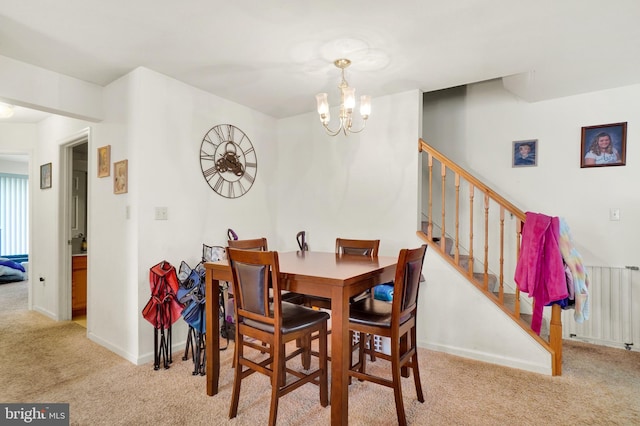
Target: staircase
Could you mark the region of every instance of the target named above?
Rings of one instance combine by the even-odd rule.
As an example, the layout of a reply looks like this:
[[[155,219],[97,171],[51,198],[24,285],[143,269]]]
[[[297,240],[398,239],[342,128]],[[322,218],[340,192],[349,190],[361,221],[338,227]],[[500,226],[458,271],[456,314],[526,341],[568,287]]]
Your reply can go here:
[[[504,312],[507,316],[535,339],[539,345],[552,355],[552,375],[561,375],[562,361],[562,328],[560,306],[554,305],[551,309],[551,319],[549,323],[544,322],[540,335],[532,331],[530,325],[533,308],[528,297],[522,298],[513,278],[519,254],[522,228],[525,218],[524,213],[487,186],[420,139],[419,150],[424,157],[423,196],[429,202],[423,210],[422,229],[416,234],[436,251],[461,274]]]

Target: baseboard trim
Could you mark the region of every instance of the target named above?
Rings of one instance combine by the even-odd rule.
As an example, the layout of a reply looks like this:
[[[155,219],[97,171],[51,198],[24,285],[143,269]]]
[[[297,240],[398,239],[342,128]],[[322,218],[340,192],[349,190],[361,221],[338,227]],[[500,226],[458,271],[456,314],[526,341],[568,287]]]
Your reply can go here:
[[[551,354],[549,357],[549,361],[548,365],[537,364],[526,362],[521,360],[497,355],[484,352],[476,351],[465,348],[423,342],[418,342],[418,346],[431,350],[445,353],[492,364],[518,369],[551,376],[552,375]]]

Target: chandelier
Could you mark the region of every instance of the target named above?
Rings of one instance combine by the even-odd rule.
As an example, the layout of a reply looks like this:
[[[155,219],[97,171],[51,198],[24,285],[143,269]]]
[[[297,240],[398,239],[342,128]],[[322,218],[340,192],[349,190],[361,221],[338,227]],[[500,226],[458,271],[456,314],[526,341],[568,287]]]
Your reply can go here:
[[[330,116],[327,92],[316,94],[317,108],[320,119],[325,129],[330,136],[334,136],[341,132],[345,135],[349,133],[356,133],[360,132],[365,128],[367,120],[371,111],[371,97],[367,95],[360,96],[360,114],[363,121],[362,127],[356,131],[352,127],[353,123],[352,120],[353,110],[355,106],[355,88],[349,86],[346,80],[344,71],[352,62],[348,59],[338,59],[334,61],[334,65],[341,69],[341,81],[338,87],[340,90],[341,100],[339,116],[339,125],[337,129],[333,130],[329,127]]]

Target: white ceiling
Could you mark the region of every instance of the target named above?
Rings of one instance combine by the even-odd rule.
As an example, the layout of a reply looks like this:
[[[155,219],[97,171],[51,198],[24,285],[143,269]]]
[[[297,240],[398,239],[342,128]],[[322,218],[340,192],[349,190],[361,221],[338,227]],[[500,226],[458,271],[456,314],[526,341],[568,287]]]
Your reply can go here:
[[[280,119],[315,110],[315,92],[327,91],[331,103],[336,104],[339,72],[331,62],[343,56],[353,61],[346,78],[359,94],[378,96],[414,89],[430,91],[511,75],[510,86],[515,92],[532,101],[640,83],[640,0],[547,0],[529,1],[507,0],[397,0],[393,2],[374,0],[326,0],[312,3],[300,0],[189,0],[185,1],[153,0],[0,0],[0,54],[103,86],[139,67],[143,66]]]

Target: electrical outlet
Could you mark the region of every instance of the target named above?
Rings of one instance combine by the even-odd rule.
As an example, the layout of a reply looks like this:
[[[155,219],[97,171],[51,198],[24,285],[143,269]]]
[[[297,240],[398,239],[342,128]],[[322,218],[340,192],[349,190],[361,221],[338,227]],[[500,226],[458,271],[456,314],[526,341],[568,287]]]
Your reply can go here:
[[[168,220],[168,208],[166,207],[156,207],[155,210],[155,220]]]

